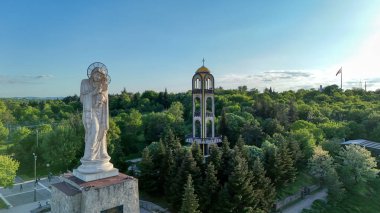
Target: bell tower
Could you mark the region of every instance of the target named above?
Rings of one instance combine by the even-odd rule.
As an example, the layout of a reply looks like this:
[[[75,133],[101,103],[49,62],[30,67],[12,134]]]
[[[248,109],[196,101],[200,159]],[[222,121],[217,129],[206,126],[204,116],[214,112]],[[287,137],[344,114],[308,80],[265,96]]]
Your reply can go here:
[[[219,143],[222,141],[220,137],[215,137],[215,116],[214,93],[214,78],[208,69],[204,65],[204,58],[203,60],[203,64],[195,73],[192,79],[192,89],[193,111],[193,130],[192,134],[187,137],[185,142],[192,143],[196,143],[200,145],[204,156],[207,156],[209,153],[209,145]]]

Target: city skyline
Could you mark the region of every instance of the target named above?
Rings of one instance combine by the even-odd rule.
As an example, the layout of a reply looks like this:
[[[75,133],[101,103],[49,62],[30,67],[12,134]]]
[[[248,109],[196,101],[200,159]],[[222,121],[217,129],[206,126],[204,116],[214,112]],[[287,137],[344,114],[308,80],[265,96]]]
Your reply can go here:
[[[339,68],[343,67],[343,89],[361,86],[367,81],[367,88],[371,90],[380,89],[380,61],[376,58],[380,53],[380,2],[326,1],[302,1],[270,2],[248,1],[231,2],[227,1],[209,2],[195,1],[189,2],[163,1],[158,4],[152,1],[113,1],[111,5],[103,1],[80,2],[74,1],[57,2],[45,1],[32,2],[24,1],[1,1],[0,6],[0,25],[2,29],[0,36],[0,65],[3,69],[0,73],[0,97],[59,97],[79,94],[79,85],[81,80],[87,77],[86,71],[91,62],[99,61],[107,65],[111,78],[110,93],[118,93],[124,89],[134,92],[148,90],[163,91],[166,87],[169,92],[183,92],[191,89],[191,78],[196,70],[202,65],[202,58],[215,78],[216,87],[233,88],[244,85],[250,88],[262,89],[271,87],[278,91],[306,88],[316,88],[333,84],[340,85],[340,77],[335,75]]]

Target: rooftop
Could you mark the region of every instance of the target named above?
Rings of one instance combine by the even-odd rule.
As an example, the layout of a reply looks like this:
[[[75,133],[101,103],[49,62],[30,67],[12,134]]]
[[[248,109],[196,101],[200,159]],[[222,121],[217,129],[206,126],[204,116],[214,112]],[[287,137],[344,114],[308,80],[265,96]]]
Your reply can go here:
[[[209,69],[207,67],[203,66],[202,66],[195,72],[198,73],[210,73]]]
[[[358,145],[362,146],[366,148],[370,148],[380,150],[380,143],[367,140],[363,139],[358,139],[354,140],[351,140],[340,143],[343,145]]]

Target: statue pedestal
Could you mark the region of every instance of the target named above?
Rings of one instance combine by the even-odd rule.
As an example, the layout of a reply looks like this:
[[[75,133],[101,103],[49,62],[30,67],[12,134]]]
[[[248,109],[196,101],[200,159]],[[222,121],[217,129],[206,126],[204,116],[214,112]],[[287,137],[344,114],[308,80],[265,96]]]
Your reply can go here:
[[[78,178],[84,181],[89,182],[87,181],[92,181],[106,178],[110,177],[117,176],[119,173],[118,169],[115,168],[111,169],[111,170],[98,173],[88,173],[88,174],[78,171],[78,169],[74,169],[73,171],[73,175]]]
[[[84,181],[92,181],[100,179],[109,178],[107,177],[117,176],[119,173],[118,169],[114,168],[112,163],[109,162],[109,159],[97,160],[90,160],[92,161],[80,159],[82,164],[78,167],[79,168],[73,170],[73,172],[74,176]]]
[[[54,184],[52,184],[51,213],[90,213],[109,212],[138,213],[140,212],[139,205],[138,180],[130,176],[120,173],[116,176],[100,179],[93,181],[84,181],[71,174],[66,174],[61,178],[62,182]]]

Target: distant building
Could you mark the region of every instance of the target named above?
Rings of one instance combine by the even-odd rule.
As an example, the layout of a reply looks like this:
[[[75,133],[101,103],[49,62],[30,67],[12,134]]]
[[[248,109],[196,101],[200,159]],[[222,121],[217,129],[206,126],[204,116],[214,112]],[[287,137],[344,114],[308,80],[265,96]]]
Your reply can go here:
[[[323,92],[323,88],[322,85],[320,85],[319,90],[319,92]]]
[[[374,154],[376,155],[380,155],[380,144],[379,142],[375,142],[363,139],[358,139],[354,140],[351,140],[340,143],[343,145],[358,145],[363,147],[370,151]]]
[[[214,144],[222,142],[221,137],[215,137],[215,116],[214,93],[214,78],[208,69],[204,65],[197,70],[192,79],[192,86],[193,108],[193,133],[186,137],[186,143],[196,143],[200,145],[204,156],[207,156],[209,153],[209,148],[210,144]]]

